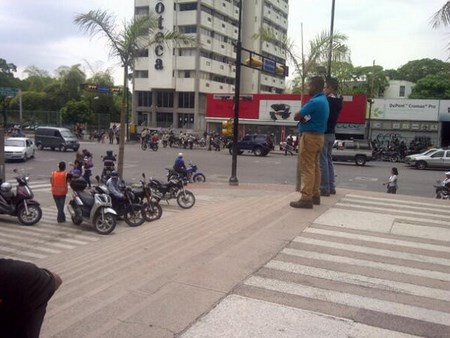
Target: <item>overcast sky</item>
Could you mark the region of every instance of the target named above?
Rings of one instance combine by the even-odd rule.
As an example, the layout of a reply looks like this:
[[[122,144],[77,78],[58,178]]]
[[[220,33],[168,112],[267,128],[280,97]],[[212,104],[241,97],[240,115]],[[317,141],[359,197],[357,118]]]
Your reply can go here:
[[[118,61],[110,58],[107,49],[101,40],[89,38],[73,24],[73,19],[76,14],[86,12],[92,9],[105,9],[116,15],[119,22],[133,15],[134,0],[0,0],[0,57],[18,66],[18,76],[22,77],[21,71],[31,64],[52,73],[61,65],[69,66],[80,63],[89,75],[86,59],[95,70],[104,70],[109,67],[114,67],[116,83],[121,83],[121,69],[118,65]],[[348,35],[348,44],[351,50],[351,58],[354,66],[371,66],[373,61],[386,69],[397,68],[412,60],[424,58],[436,58],[446,61],[449,54],[445,48],[450,39],[450,28],[432,29],[430,23],[431,17],[447,0],[336,0],[335,23],[335,30]],[[300,51],[301,39],[301,23],[303,23],[303,38],[306,49],[310,40],[323,30],[329,30],[330,24],[332,0],[290,0],[289,30],[288,37],[293,40]]]

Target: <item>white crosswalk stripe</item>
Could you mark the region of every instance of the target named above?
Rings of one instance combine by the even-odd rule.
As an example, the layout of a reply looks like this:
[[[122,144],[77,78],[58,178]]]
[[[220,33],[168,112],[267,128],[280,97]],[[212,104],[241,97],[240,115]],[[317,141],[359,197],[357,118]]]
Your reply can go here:
[[[369,198],[357,195],[348,195],[319,217],[274,258],[235,290],[235,297],[245,297],[253,303],[253,299],[272,303],[274,311],[281,306],[289,306],[303,313],[318,313],[384,330],[395,336],[404,334],[416,336],[439,337],[450,336],[450,225],[448,221],[449,211],[435,204],[426,204],[387,198]],[[438,239],[433,234],[436,229],[440,230]],[[227,302],[243,300],[231,298]]]
[[[33,226],[24,226],[19,223],[16,217],[5,215],[0,215],[0,257],[12,258],[35,262],[37,260],[61,253],[63,251],[70,250],[80,246],[86,245],[108,237],[98,234],[88,225],[83,223],[80,227],[71,223],[70,216],[66,210],[67,223],[57,223],[57,211],[55,205],[45,206],[41,205],[43,214],[41,220]],[[162,218],[165,218],[182,214],[184,210],[178,206],[175,200],[171,200],[168,205],[165,201],[161,201],[163,212]],[[48,191],[50,194],[50,184],[44,184],[34,183],[29,185],[33,191]],[[118,221],[117,227],[114,231],[115,234],[133,230],[123,221]],[[196,205],[202,205],[214,202],[207,196],[196,196]],[[146,222],[142,226],[151,226],[151,223]]]

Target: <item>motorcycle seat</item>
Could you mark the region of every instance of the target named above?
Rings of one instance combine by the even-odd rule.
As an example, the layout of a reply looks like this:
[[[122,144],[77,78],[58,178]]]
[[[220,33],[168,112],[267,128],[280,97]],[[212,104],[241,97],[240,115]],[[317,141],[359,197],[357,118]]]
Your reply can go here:
[[[94,197],[90,192],[86,191],[82,191],[78,193],[78,195],[83,203],[84,204],[88,206],[92,206],[94,203]]]

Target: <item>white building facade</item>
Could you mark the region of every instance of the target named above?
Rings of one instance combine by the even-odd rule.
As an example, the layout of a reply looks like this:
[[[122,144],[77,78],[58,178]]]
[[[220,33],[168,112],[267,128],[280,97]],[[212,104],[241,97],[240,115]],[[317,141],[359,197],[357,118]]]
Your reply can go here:
[[[239,0],[135,0],[135,16],[157,14],[160,31],[178,31],[190,36],[197,41],[197,46],[172,46],[164,43],[153,45],[147,50],[143,50],[140,57],[136,59],[133,76],[133,120],[140,127],[181,129],[199,131],[206,131],[206,94],[211,93],[234,93],[235,88],[236,60],[235,43],[238,37]],[[254,34],[258,33],[261,27],[271,27],[276,34],[287,34],[288,0],[243,1],[242,11],[241,38],[243,47],[272,58],[281,63],[285,63],[285,53],[277,46],[253,38]],[[264,73],[242,67],[241,93],[275,92],[282,93],[285,88],[285,77],[281,75]]]
[[[415,83],[409,81],[401,80],[389,80],[389,86],[385,89],[383,97],[386,99],[407,99],[411,93],[413,88],[415,85]]]

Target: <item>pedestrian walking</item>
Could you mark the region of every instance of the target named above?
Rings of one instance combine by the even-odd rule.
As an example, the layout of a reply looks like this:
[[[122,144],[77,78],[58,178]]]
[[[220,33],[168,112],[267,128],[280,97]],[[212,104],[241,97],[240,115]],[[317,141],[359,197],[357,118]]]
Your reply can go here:
[[[40,268],[31,263],[10,259],[0,258],[0,337],[34,338],[38,338],[46,311],[47,303],[62,283],[61,278],[57,274],[45,269]]]
[[[392,194],[396,194],[398,187],[398,174],[399,176],[398,169],[395,167],[394,166],[391,170],[391,174],[388,181],[382,184],[387,186],[387,193]]]
[[[109,144],[113,144],[114,136],[114,132],[113,128],[109,128],[108,132]]]
[[[336,194],[335,177],[334,166],[332,156],[333,145],[336,139],[335,134],[335,129],[340,112],[343,106],[343,97],[337,93],[338,87],[338,81],[333,78],[326,79],[325,92],[329,106],[329,115],[327,123],[327,128],[324,135],[324,144],[320,156],[320,167],[321,175],[320,196],[330,196],[330,194]]]
[[[65,203],[66,197],[68,191],[68,187],[67,185],[71,175],[66,172],[66,163],[62,161],[58,165],[58,170],[52,172],[50,179],[51,185],[51,191],[58,211],[57,218],[57,223],[62,223],[66,221],[64,210]]]
[[[320,77],[312,77],[309,81],[309,93],[312,97],[294,116],[294,121],[299,121],[298,128],[301,135],[298,160],[301,179],[301,198],[297,201],[290,202],[290,206],[296,208],[313,208],[313,204],[320,205],[320,153],[323,146],[324,138],[324,133],[326,130],[329,113],[329,107],[327,99],[323,92],[324,88],[324,80]]]
[[[94,165],[93,162],[93,155],[87,149],[83,149],[82,152],[84,156],[83,160],[83,164],[84,170],[83,177],[88,185],[89,188],[91,188],[91,182],[90,178],[92,175],[92,169]]]
[[[116,128],[115,133],[114,132],[117,144],[119,144],[120,138],[120,129],[118,128]]]
[[[286,138],[285,150],[285,154],[283,155],[287,156],[288,151],[292,157],[293,155],[293,142],[294,144],[293,137],[291,135],[287,135],[289,136]]]

